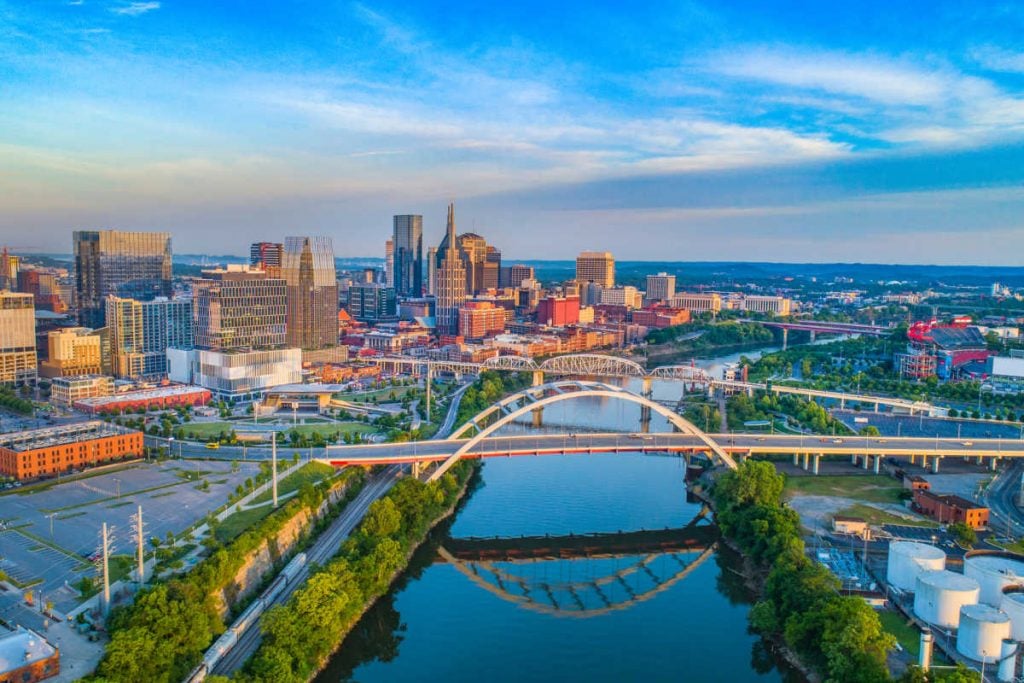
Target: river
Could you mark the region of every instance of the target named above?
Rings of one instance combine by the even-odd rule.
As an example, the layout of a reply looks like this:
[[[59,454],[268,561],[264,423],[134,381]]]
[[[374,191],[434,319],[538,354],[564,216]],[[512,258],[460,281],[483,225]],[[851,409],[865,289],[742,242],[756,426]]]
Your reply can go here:
[[[676,457],[628,453],[622,454],[506,458],[486,460],[476,483],[451,520],[438,527],[388,594],[369,610],[316,681],[376,682],[439,680],[454,681],[777,681],[798,680],[792,672],[781,668],[746,626],[751,600],[737,571],[738,559],[728,550],[702,550],[657,552],[610,557],[516,561],[444,560],[438,550],[456,539],[607,533],[685,527],[701,511],[698,502],[687,502],[684,462]],[[544,411],[544,429],[637,429],[640,407],[608,399],[589,399],[552,405]],[[679,383],[658,383],[654,389],[656,397],[679,398]],[[696,362],[718,376],[728,357]],[[654,415],[650,431],[667,430],[664,419]],[[512,425],[510,431],[532,430],[530,425]]]

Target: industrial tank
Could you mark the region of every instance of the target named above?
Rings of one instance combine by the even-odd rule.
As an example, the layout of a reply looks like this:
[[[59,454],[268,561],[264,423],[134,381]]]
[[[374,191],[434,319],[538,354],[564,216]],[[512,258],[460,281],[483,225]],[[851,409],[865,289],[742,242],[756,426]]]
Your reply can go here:
[[[914,612],[918,617],[931,624],[945,628],[957,628],[959,624],[961,606],[977,604],[980,591],[977,581],[958,573],[943,570],[922,572],[916,582],[914,604]]]
[[[887,566],[887,580],[890,585],[902,591],[914,591],[916,587],[916,578],[924,571],[944,570],[946,555],[942,550],[934,546],[922,543],[903,541],[890,542]]]
[[[980,596],[979,601],[994,607],[1001,607],[1004,589],[1014,586],[1024,585],[1024,560],[1018,556],[1007,553],[994,552],[969,553],[964,562],[964,575],[973,578],[980,584]]]
[[[1015,640],[1020,641],[1024,641],[1024,593],[1017,590],[1010,590],[1004,594],[999,609],[1009,616],[1011,620],[1011,637]]]
[[[960,624],[957,636],[957,652],[971,659],[991,663],[999,660],[1003,639],[1010,638],[1011,628],[1011,618],[997,609],[985,604],[964,605],[960,612]]]

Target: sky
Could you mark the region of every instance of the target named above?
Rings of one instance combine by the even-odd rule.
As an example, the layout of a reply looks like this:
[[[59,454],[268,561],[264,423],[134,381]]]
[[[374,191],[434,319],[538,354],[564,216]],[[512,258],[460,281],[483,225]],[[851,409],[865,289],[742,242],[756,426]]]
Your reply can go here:
[[[422,213],[428,246],[441,241],[448,202],[455,200],[458,230],[480,232],[509,259],[565,259],[584,249],[610,250],[621,260],[717,260],[1024,265],[1024,4],[1009,2],[596,2],[258,2],[171,0],[0,0],[0,244],[31,251],[70,252],[72,229],[169,230],[177,253],[244,254],[249,242],[306,234],[329,234],[340,257],[381,256],[394,214]]]

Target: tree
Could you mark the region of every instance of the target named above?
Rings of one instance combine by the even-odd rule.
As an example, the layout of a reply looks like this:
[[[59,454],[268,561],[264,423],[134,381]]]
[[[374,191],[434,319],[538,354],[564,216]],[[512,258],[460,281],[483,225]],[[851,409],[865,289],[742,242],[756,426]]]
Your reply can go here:
[[[869,425],[862,428],[859,432],[860,435],[865,436],[880,436],[880,432],[876,426]]]
[[[386,537],[394,535],[401,529],[402,521],[401,513],[391,498],[381,498],[370,505],[363,523],[363,530],[367,535],[379,537]]]
[[[977,541],[977,535],[974,529],[962,522],[958,522],[948,525],[947,529],[950,534],[952,534],[960,545],[968,547],[973,546]]]

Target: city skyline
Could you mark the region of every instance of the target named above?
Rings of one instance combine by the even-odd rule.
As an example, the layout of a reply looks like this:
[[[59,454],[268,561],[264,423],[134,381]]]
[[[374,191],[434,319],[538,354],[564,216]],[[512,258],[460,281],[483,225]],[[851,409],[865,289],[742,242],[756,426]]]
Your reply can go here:
[[[608,249],[623,261],[669,256],[674,260],[735,260],[738,243],[759,260],[1019,265],[1024,239],[1024,144],[1024,57],[1017,48],[1024,12],[1010,4],[966,10],[956,4],[910,4],[869,14],[863,8],[760,6],[653,6],[625,13],[598,6],[488,8],[485,22],[478,9],[459,5],[424,8],[349,3],[297,12],[267,8],[245,13],[188,2],[115,1],[0,7],[8,27],[0,56],[12,93],[0,106],[0,159],[12,172],[0,179],[0,230],[44,252],[65,251],[69,231],[104,228],[171,232],[177,253],[234,253],[239,231],[266,237],[310,231],[337,239],[341,256],[377,256],[394,214],[423,214],[426,245],[438,245],[443,227],[440,205],[456,196],[463,226],[500,244],[507,259],[569,259],[585,249]],[[553,233],[561,238],[541,255],[535,248]]]

